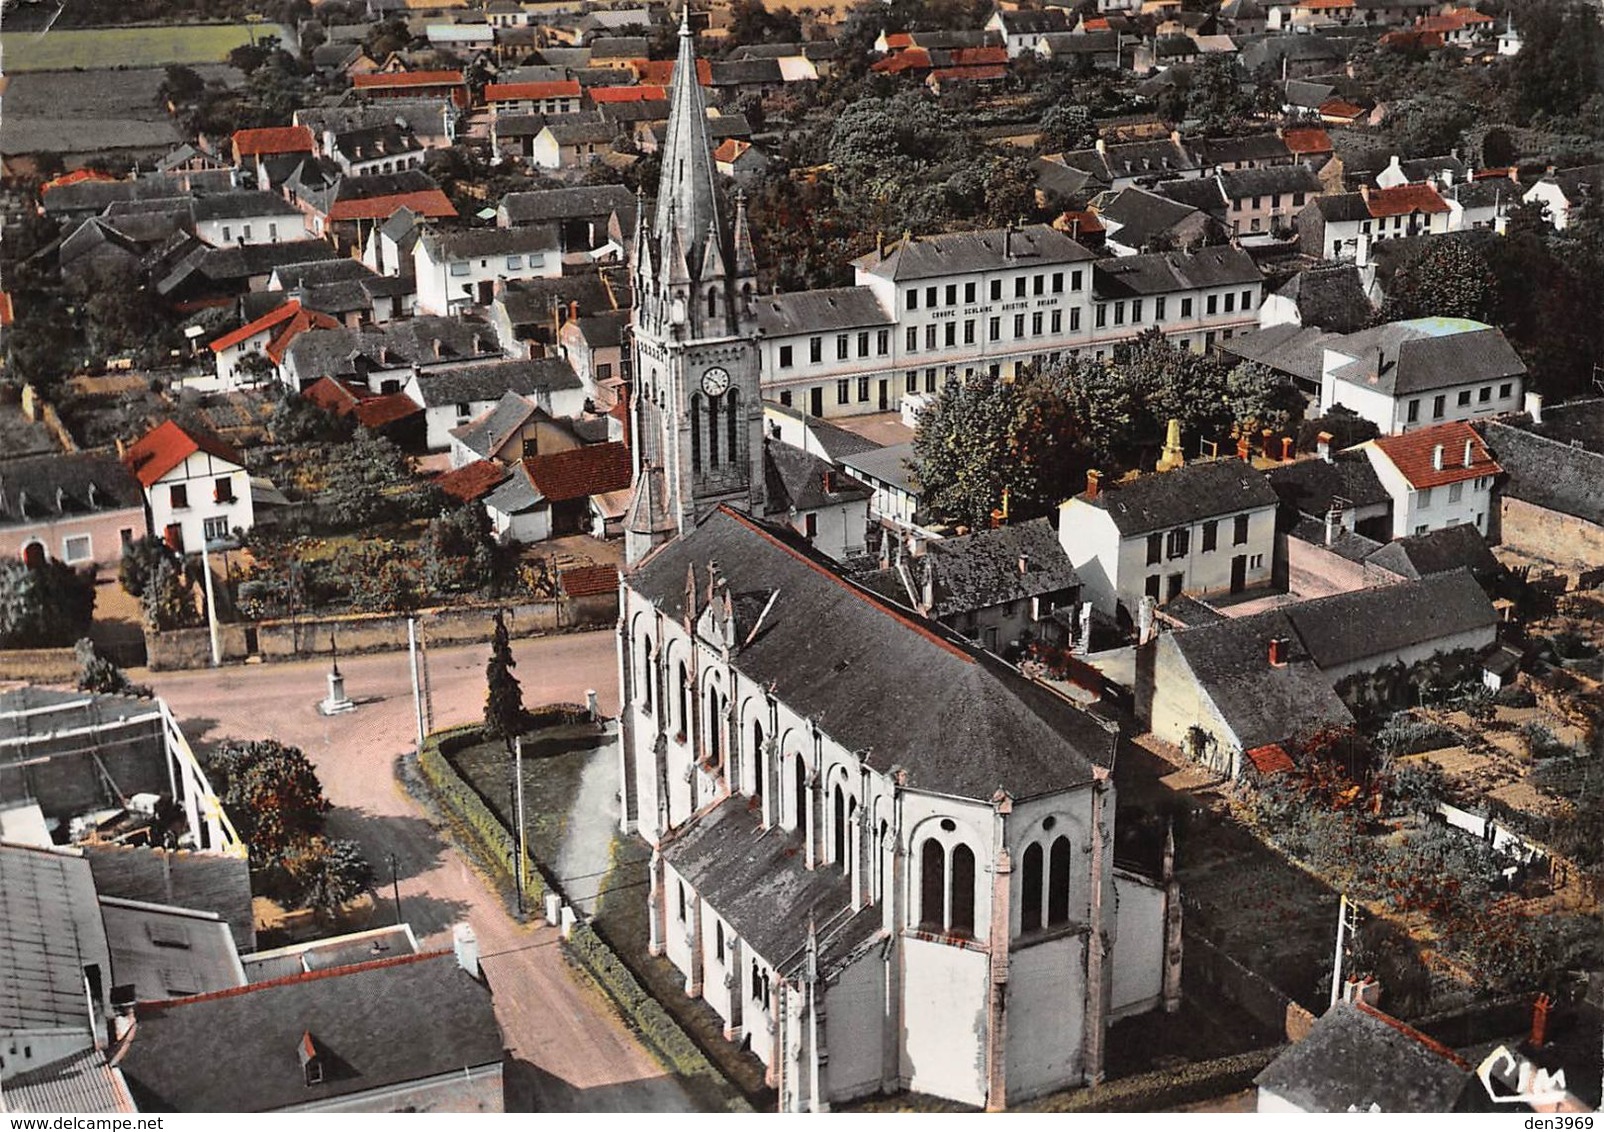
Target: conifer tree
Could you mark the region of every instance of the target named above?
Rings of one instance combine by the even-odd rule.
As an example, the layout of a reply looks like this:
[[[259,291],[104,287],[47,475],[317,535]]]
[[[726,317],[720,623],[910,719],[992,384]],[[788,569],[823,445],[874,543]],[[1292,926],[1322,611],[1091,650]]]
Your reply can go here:
[[[504,739],[510,749],[515,738],[520,734],[524,711],[520,685],[512,671],[516,664],[511,648],[503,611],[497,610],[492,641],[492,654],[487,666],[487,697],[484,721],[484,729],[487,736]]]

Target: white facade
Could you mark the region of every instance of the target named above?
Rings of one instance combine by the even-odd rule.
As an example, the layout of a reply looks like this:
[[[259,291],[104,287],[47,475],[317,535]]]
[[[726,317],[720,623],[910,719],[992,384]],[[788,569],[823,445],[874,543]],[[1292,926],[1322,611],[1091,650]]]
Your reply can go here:
[[[313,237],[302,214],[293,211],[282,213],[276,211],[261,215],[196,221],[195,236],[212,247],[271,244],[305,240]]]
[[[547,249],[457,254],[446,253],[427,238],[419,238],[413,250],[413,264],[417,285],[416,312],[422,314],[453,315],[470,306],[487,306],[492,302],[495,282],[559,277],[562,269],[560,251],[555,245]]]
[[[1121,605],[1133,618],[1144,595],[1162,603],[1179,594],[1201,595],[1230,593],[1270,583],[1274,562],[1275,507],[1271,505],[1228,514],[1201,516],[1171,528],[1125,536],[1120,533],[1108,511],[1075,497],[1059,506],[1059,539],[1083,583],[1083,597],[1099,611],[1112,617]]]
[[[1363,446],[1378,477],[1393,499],[1393,537],[1400,538],[1469,523],[1485,536],[1489,533],[1488,518],[1493,512],[1493,488],[1496,477],[1496,466],[1479,474],[1470,467],[1475,457],[1464,448],[1452,451],[1439,444],[1445,469],[1451,473],[1458,466],[1464,473],[1452,482],[1417,487],[1372,441]]]
[[[238,465],[203,451],[197,451],[144,490],[151,515],[151,529],[175,549],[185,553],[198,553],[207,541],[230,538],[235,530],[250,530],[254,517],[249,473]]]
[[[1447,422],[1468,420],[1493,414],[1517,411],[1523,402],[1524,379],[1517,375],[1395,395],[1371,386],[1338,378],[1334,372],[1356,359],[1338,350],[1323,349],[1320,403],[1322,414],[1338,404],[1374,423],[1384,435],[1395,435]]]
[[[835,561],[842,561],[851,556],[861,554],[866,550],[865,535],[869,522],[869,501],[865,499],[844,501],[822,508],[795,512],[780,518],[805,537],[816,550]]]

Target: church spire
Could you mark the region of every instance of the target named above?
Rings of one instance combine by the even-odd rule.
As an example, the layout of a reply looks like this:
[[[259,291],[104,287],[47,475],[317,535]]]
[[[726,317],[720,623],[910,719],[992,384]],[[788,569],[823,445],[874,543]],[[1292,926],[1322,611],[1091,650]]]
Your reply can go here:
[[[722,234],[715,189],[715,171],[695,50],[695,40],[688,23],[688,2],[682,11],[679,33],[679,48],[670,91],[670,112],[662,153],[661,173],[656,202],[654,235],[669,244],[674,228],[689,264],[701,264],[709,231]]]

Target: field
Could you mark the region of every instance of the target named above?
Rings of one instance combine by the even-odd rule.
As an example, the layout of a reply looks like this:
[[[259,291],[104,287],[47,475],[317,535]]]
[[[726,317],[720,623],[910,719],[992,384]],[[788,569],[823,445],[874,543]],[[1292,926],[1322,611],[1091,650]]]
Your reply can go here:
[[[102,69],[117,67],[157,67],[166,65],[223,62],[233,48],[250,43],[252,29],[246,24],[79,29],[58,29],[41,34],[19,32],[0,34],[0,57],[6,73],[47,70]],[[255,29],[258,39],[265,35],[284,36],[284,29],[274,24],[263,24]]]

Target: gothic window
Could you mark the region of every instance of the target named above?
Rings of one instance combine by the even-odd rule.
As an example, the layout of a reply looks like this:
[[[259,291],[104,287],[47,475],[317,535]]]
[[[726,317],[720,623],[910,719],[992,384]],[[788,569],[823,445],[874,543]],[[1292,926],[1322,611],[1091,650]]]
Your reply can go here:
[[[875,848],[875,873],[874,896],[876,900],[884,899],[885,885],[885,856],[887,849],[888,834],[889,828],[886,820],[882,819],[879,824],[877,841]]]
[[[688,733],[688,673],[683,661],[678,665],[677,708],[678,737],[683,740]]]
[[[699,473],[701,469],[701,396],[694,393],[690,399],[691,429],[691,456],[693,472]]]
[[[945,923],[945,850],[938,840],[932,838],[925,841],[921,854],[921,871],[920,928],[929,931],[942,931]]]
[[[715,922],[715,957],[717,962],[724,963],[726,956],[726,945],[724,929],[721,922]]]
[[[1072,845],[1068,837],[1060,836],[1052,844],[1049,857],[1048,911],[1047,918],[1048,926],[1062,925],[1069,921],[1070,874],[1072,859]]]
[[[807,769],[802,757],[799,753],[793,756],[793,790],[792,795],[794,828],[805,834],[806,828],[807,787],[806,783]]]
[[[832,818],[833,829],[832,860],[846,871],[847,861],[846,812],[845,792],[838,783],[834,788]]]
[[[1042,882],[1043,852],[1039,843],[1033,843],[1025,849],[1022,861],[1022,895],[1021,932],[1037,931],[1042,925]]]
[[[949,931],[956,935],[973,936],[975,926],[975,859],[973,851],[967,846],[960,844],[954,848],[951,858],[951,891],[949,909]]]
[[[717,294],[716,289],[709,289],[707,296],[707,314],[709,318],[717,316]]]
[[[643,637],[641,644],[640,687],[639,700],[643,714],[651,714],[653,707],[653,692],[654,678],[652,658],[652,643],[650,637]]]
[[[707,440],[708,462],[710,468],[717,468],[719,464],[719,398],[710,396],[707,398],[708,408],[708,431]]]
[[[716,767],[723,762],[722,741],[722,729],[720,725],[720,695],[716,689],[709,687],[706,701],[707,711],[707,737],[705,745],[710,763]]]
[[[766,764],[763,746],[763,733],[761,723],[754,720],[752,738],[752,763],[754,774],[752,796],[760,801],[765,793]]]
[[[733,465],[739,465],[738,427],[739,391],[731,387],[724,396],[727,402],[727,449],[729,462]]]

